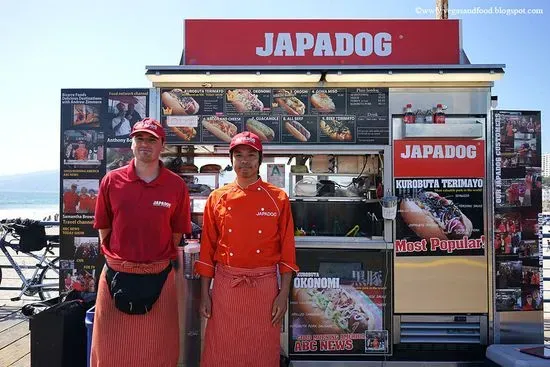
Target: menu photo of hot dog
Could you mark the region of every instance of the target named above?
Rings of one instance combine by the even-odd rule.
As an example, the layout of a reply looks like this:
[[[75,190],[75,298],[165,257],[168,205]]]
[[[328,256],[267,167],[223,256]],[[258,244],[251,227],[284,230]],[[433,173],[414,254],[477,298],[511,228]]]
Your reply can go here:
[[[162,107],[163,115],[193,115],[198,114],[200,106],[196,100],[185,91],[178,88],[172,89],[161,92]]]
[[[167,138],[167,142],[175,142],[194,143],[200,141],[200,129],[198,128],[199,116],[187,116],[165,116],[162,118],[163,124],[166,128]]]
[[[395,179],[396,193],[400,200],[397,207],[396,238],[395,248],[397,256],[415,255],[454,255],[458,256],[477,255],[482,255],[487,244],[484,232],[483,199],[483,190],[484,182],[483,178],[415,178],[413,179]]]
[[[280,120],[278,116],[244,116],[245,125],[245,129],[257,135],[263,143],[271,143],[280,141],[280,134],[279,130],[280,126]]]
[[[161,89],[162,111],[161,109],[162,116],[185,115],[214,115],[223,113],[224,89],[187,89],[174,88],[170,89]]]
[[[318,132],[318,120],[316,116],[283,116],[281,119],[282,130],[281,141],[285,143],[294,143],[317,142]]]
[[[348,142],[354,142],[355,136],[356,116],[319,116],[320,138],[320,142],[325,143],[333,143],[338,142],[343,143]]]
[[[307,107],[309,91],[304,89],[304,90],[281,89],[273,90],[273,105],[272,103],[273,110],[272,112],[276,114],[280,114],[298,116],[306,114],[307,110]]]
[[[213,116],[204,116],[201,121],[202,129],[202,141],[211,143],[220,142],[230,143],[231,139],[240,131],[242,131],[242,117],[238,116],[227,116],[223,117]]]
[[[318,288],[293,288],[291,298],[291,317],[294,321],[294,329],[299,330],[299,325],[306,325],[309,330],[315,334],[358,334],[373,330],[381,330],[383,325],[381,305],[375,304],[368,295],[351,285],[339,284],[335,287],[329,286]]]
[[[225,91],[226,97],[225,112],[230,114],[233,113],[255,113],[270,112],[271,110],[270,104],[271,104],[271,89],[229,89]]]
[[[310,99],[311,111],[312,114],[346,114],[346,89],[315,89],[311,91]]]

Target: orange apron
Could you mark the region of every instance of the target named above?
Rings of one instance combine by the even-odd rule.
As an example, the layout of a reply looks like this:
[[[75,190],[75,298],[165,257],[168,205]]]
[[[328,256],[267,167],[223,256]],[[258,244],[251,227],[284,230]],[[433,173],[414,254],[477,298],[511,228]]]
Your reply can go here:
[[[271,322],[271,315],[273,302],[278,293],[278,285],[276,271],[276,266],[247,269],[230,267],[218,264],[216,268],[212,292],[212,314],[207,323],[204,341],[204,347],[201,362],[201,367],[278,367],[280,351],[280,325],[273,326]]]
[[[91,367],[133,367],[137,366],[158,367],[173,367],[177,365],[179,353],[179,327],[174,268],[168,276],[158,299],[153,306],[151,311],[143,315],[129,315],[118,310],[115,306],[109,291],[105,277],[105,270],[101,273],[94,317],[93,333],[91,349]],[[113,270],[136,274],[159,273],[168,266],[168,260],[149,264],[135,263],[107,258],[107,263]]]

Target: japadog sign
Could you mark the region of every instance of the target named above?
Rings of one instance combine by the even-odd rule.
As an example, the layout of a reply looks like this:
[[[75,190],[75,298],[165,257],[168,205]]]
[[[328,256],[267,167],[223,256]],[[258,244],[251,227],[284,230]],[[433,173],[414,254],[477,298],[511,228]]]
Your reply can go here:
[[[484,177],[485,160],[484,142],[480,140],[422,140],[418,141],[414,140],[396,140],[394,143],[394,176],[400,177]]]
[[[381,65],[460,64],[460,20],[186,20],[184,25],[185,33],[185,64],[190,65],[360,65],[366,64]]]

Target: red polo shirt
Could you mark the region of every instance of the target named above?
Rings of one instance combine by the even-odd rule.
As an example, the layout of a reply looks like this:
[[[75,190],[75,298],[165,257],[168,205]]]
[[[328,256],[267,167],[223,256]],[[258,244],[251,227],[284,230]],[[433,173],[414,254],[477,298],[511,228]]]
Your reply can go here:
[[[76,213],[76,207],[79,201],[79,194],[75,192],[71,191],[67,191],[63,193],[64,213]]]
[[[196,271],[203,276],[213,277],[215,264],[219,262],[225,265],[242,268],[252,268],[268,266],[278,264],[281,273],[300,270],[296,264],[294,230],[294,226],[288,197],[284,191],[273,185],[259,180],[244,189],[234,182],[212,192],[207,201],[204,212],[200,258],[196,265]]]
[[[159,176],[151,182],[147,183],[138,177],[135,170],[134,159],[128,165],[109,172],[102,180],[100,186],[96,204],[94,225],[95,229],[112,229],[110,235],[102,242],[101,247],[104,254],[110,257],[135,262],[150,262],[167,259],[175,259],[177,254],[177,244],[173,243],[172,233],[191,233],[190,208],[188,191],[183,179],[161,165]]]

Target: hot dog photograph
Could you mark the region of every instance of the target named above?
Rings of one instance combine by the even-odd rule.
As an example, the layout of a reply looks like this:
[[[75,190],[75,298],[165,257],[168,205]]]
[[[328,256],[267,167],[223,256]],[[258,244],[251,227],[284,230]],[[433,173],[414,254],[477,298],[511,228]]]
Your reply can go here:
[[[162,103],[161,110],[162,117],[171,116],[182,116],[205,115],[214,115],[223,113],[225,93],[224,89],[216,89],[212,88],[206,89],[194,89],[171,88],[169,89],[161,89],[161,99]]]
[[[315,142],[317,141],[318,123],[316,116],[298,116],[294,117],[286,116],[281,119],[282,129],[282,134],[281,138],[282,142],[294,143]]]
[[[331,116],[320,117],[319,124],[321,134],[320,135],[320,141],[328,143],[335,142],[353,142],[355,133],[355,116],[343,116],[339,117]]]
[[[279,117],[275,116],[254,116],[256,117],[245,118],[245,129],[256,134],[260,138],[263,143],[275,142],[279,141],[279,123],[280,125]]]
[[[178,88],[175,88],[170,90],[166,90],[161,93],[162,106],[162,110],[164,115],[194,115],[198,113],[200,107],[198,102],[191,96],[183,90]]]
[[[308,97],[308,90],[297,90],[279,89],[273,91],[273,113],[291,115],[297,115],[295,116],[303,115],[306,113]]]
[[[401,200],[399,211],[404,222],[421,238],[436,238],[445,240],[450,239],[458,239],[465,236],[469,237],[473,231],[472,223],[469,218],[465,216],[458,206],[445,197],[431,191],[420,191],[416,195],[412,195]]]
[[[395,179],[396,191],[399,201],[397,205],[396,232],[396,256],[416,256],[429,255],[462,256],[482,254],[486,245],[487,241],[483,235],[484,222],[483,213],[483,179],[471,178],[432,178],[416,179]]]
[[[299,315],[304,315],[303,318],[316,334],[332,334],[363,333],[370,330],[380,330],[382,327],[382,320],[380,308],[373,304],[367,296],[362,292],[350,286],[342,286],[339,288],[308,288],[294,289],[292,297],[293,304],[292,311]]]
[[[193,127],[177,126],[171,126],[170,129],[176,136],[184,141],[190,142],[191,141],[196,137],[197,137],[197,129]]]
[[[227,117],[223,118],[215,116],[211,116],[209,117],[205,117],[201,120],[201,124],[203,128],[202,132],[203,136],[203,141],[211,142],[215,142],[219,141],[228,143],[231,141],[232,137],[236,135],[239,129],[240,125],[242,125],[240,117]],[[236,122],[239,126],[234,123]]]
[[[265,90],[261,89],[257,90],[253,89],[230,89],[226,91],[226,113],[237,113],[254,112],[258,113],[265,112],[269,112],[270,110],[271,90]]]
[[[319,89],[317,90],[312,90],[312,93],[310,97],[311,113],[314,114],[346,114],[346,89]]]

